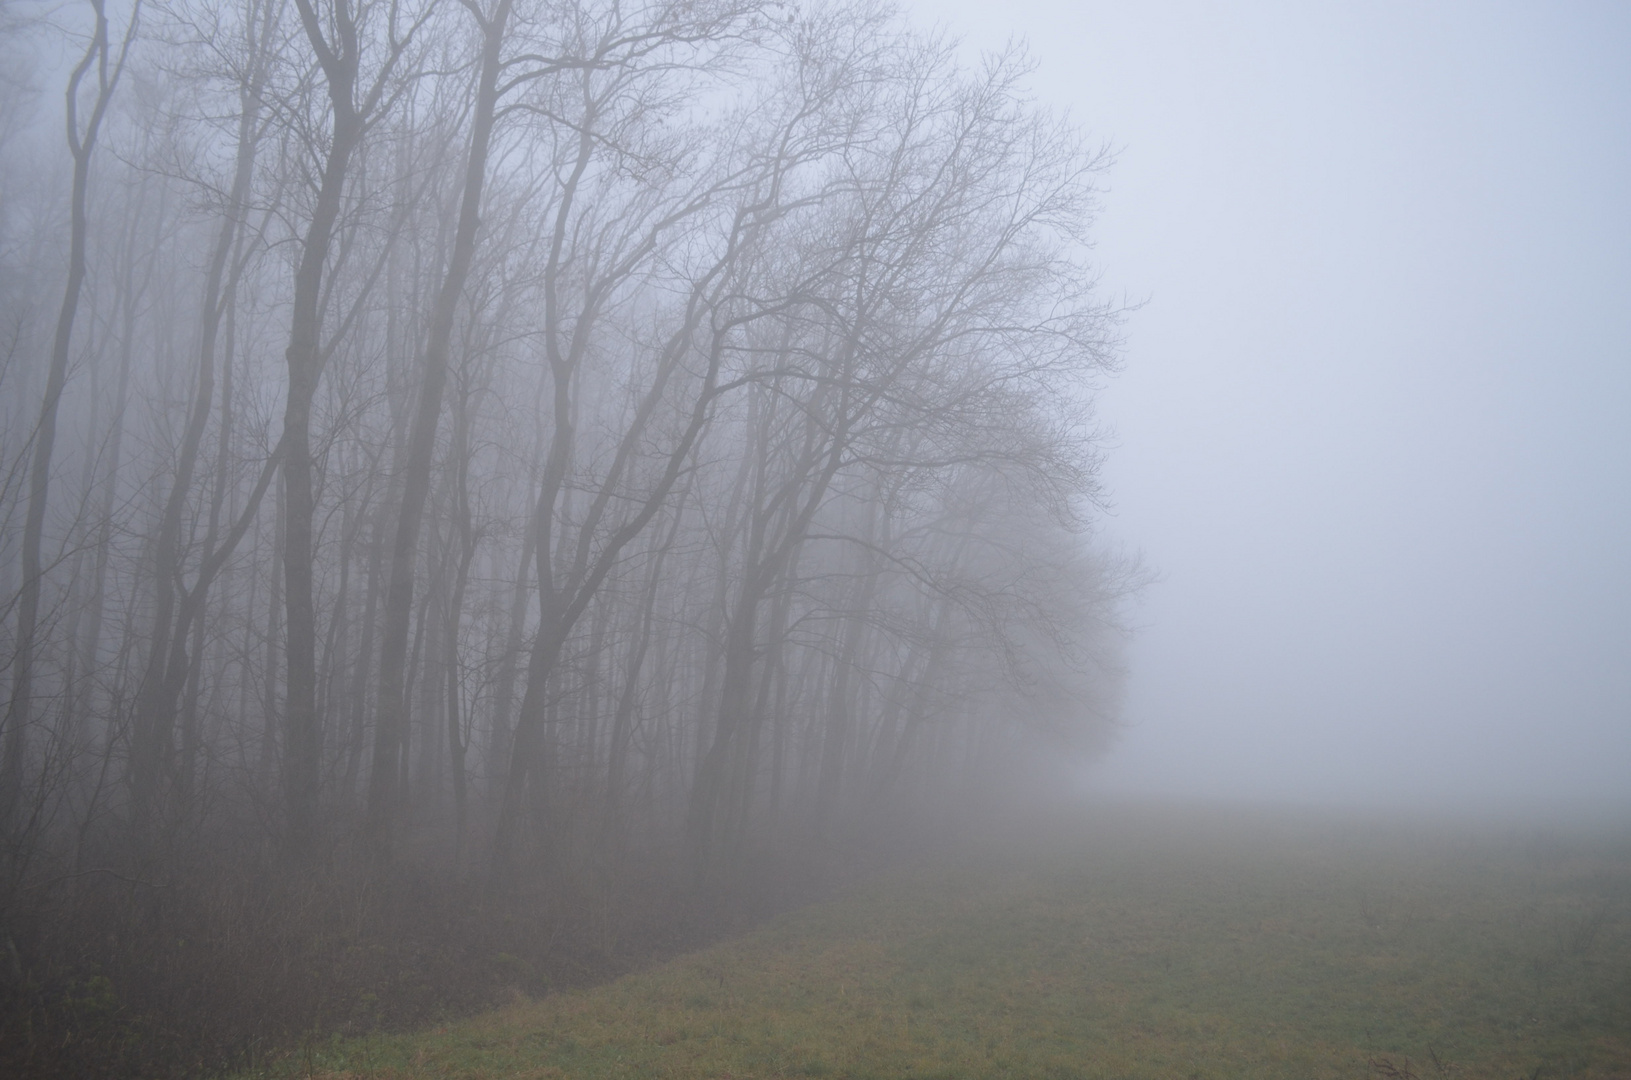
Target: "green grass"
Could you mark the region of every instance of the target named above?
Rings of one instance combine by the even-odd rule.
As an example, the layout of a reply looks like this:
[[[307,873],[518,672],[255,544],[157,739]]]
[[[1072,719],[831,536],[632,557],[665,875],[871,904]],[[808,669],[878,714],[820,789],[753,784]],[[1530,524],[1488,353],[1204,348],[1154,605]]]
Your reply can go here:
[[[884,875],[838,899],[783,916],[751,934],[592,990],[553,995],[421,1034],[328,1044],[284,1061],[283,1074],[337,1077],[760,1077],[1315,1078],[1413,1075],[1422,1079],[1631,1077],[1631,857],[1624,836],[1565,842],[1516,832],[1423,832],[1301,816],[1099,810],[954,859],[940,858]]]

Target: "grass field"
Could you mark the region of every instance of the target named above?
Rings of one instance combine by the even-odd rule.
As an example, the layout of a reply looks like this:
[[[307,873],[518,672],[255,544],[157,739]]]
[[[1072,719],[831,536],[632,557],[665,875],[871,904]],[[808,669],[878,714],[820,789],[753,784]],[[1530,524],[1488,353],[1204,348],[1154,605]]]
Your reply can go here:
[[[834,900],[791,913],[743,937],[592,990],[563,993],[420,1034],[321,1045],[281,1062],[281,1074],[329,1077],[811,1077],[1396,1078],[1495,1080],[1631,1077],[1631,834],[1547,834],[1533,830],[1428,828],[1286,813],[1102,808],[882,875]]]

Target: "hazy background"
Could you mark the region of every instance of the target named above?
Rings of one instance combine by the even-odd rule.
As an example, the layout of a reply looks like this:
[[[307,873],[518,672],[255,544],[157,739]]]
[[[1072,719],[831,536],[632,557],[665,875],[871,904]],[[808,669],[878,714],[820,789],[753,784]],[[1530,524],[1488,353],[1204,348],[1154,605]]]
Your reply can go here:
[[[1140,604],[1124,737],[1089,780],[1099,790],[1532,809],[1541,804],[1631,806],[1631,6],[1607,4],[1255,4],[917,0],[915,17],[955,28],[973,50],[1025,37],[1040,65],[1035,88],[1119,148],[1097,233],[1106,289],[1149,302],[1128,321],[1125,371],[1103,397],[1102,416],[1115,435],[1106,475],[1116,508],[1104,531],[1164,575]]]

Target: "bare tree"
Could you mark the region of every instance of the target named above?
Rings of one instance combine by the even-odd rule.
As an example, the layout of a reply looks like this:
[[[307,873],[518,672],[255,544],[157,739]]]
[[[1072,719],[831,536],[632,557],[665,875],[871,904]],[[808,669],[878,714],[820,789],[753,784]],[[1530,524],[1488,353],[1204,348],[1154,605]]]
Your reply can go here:
[[[380,669],[380,718],[376,728],[369,795],[369,828],[376,846],[388,851],[390,828],[396,813],[395,778],[399,769],[404,669],[413,596],[416,546],[429,486],[435,438],[447,376],[454,321],[475,252],[488,159],[505,66],[503,52],[513,0],[496,0],[488,12],[472,0],[465,6],[479,29],[480,57],[458,221],[449,262],[431,315],[418,390],[418,406],[409,436],[402,495],[386,593]]]
[[[284,758],[284,786],[290,839],[295,853],[303,853],[311,841],[319,782],[320,733],[316,705],[316,624],[313,593],[313,497],[310,423],[312,402],[322,370],[320,303],[326,265],[351,161],[367,131],[389,107],[404,78],[398,67],[435,7],[432,2],[404,24],[397,5],[335,3],[319,12],[310,0],[294,0],[307,40],[324,76],[330,115],[330,130],[320,184],[302,240],[300,262],[295,272],[289,344],[287,351],[288,389],[279,451],[287,507],[283,545],[288,670]],[[371,72],[363,73],[364,52],[377,47],[383,54]]]
[[[191,405],[153,550],[154,603],[147,664],[137,696],[132,753],[132,812],[139,829],[157,795],[173,740],[172,727],[191,667],[187,651],[187,635],[196,625],[201,633],[201,614],[215,570],[231,553],[244,529],[229,530],[227,545],[215,547],[213,531],[203,563],[210,573],[201,573],[180,598],[181,612],[176,617],[177,583],[182,579],[181,553],[184,512],[192,492],[200,449],[214,403],[218,346],[226,309],[233,301],[245,261],[231,257],[242,250],[255,164],[263,129],[263,97],[282,4],[261,1],[248,7],[241,29],[243,56],[237,87],[238,109],[233,167],[203,283],[197,365]],[[266,485],[260,485],[244,514],[254,516]],[[218,483],[211,516],[219,523],[221,487]],[[229,429],[224,416],[229,403],[223,400],[223,433]]]
[[[36,645],[43,572],[41,555],[59,406],[67,376],[70,346],[87,270],[86,252],[88,225],[86,205],[90,168],[101,127],[124,69],[139,26],[140,2],[133,6],[116,53],[111,43],[104,0],[89,0],[94,21],[88,45],[69,76],[65,99],[65,120],[68,145],[73,162],[67,280],[53,338],[45,391],[33,437],[27,515],[23,531],[21,581],[12,669],[11,691],[0,749],[0,826],[7,825],[21,792],[27,735],[32,721]],[[88,113],[81,119],[82,91],[87,75],[93,72],[95,80]]]

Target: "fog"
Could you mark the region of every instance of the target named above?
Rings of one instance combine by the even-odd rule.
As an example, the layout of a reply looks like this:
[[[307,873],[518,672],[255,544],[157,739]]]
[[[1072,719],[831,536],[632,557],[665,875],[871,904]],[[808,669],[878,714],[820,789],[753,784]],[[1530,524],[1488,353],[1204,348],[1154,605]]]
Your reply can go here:
[[[738,0],[0,0],[0,1075],[143,1076],[226,1072],[335,1037],[410,1028],[644,967],[873,873],[1063,828],[1158,857],[1166,833],[1228,849],[1217,823],[1290,855],[1320,849],[1367,891],[1380,870],[1331,838],[1405,849],[1446,817],[1506,816],[1489,835],[1511,912],[1536,912],[1534,867],[1554,876],[1554,910],[1488,969],[1515,994],[1496,1034],[1609,1030],[1624,1013],[1617,960],[1623,855],[1550,837],[1547,813],[1631,823],[1631,532],[1631,11],[1603,8],[1151,5]],[[1371,971],[1378,939],[1304,934],[1246,912],[1263,948],[1345,939]],[[1169,863],[1193,913],[1235,891],[1183,857]],[[1322,926],[1356,926],[1325,885],[1304,894]],[[1542,974],[1592,990],[1541,1008]],[[999,1070],[983,1019],[977,1071]],[[1362,894],[1358,926],[1385,923]]]
[[[1137,607],[1122,739],[1086,779],[1093,791],[1528,811],[1544,806],[1626,808],[1631,747],[1631,209],[1631,12],[1617,5],[952,3],[919,0],[915,17],[960,31],[970,53],[1024,38],[1037,62],[1035,91],[1117,149],[1094,234],[1104,287],[1143,304],[1125,323],[1124,369],[1098,400],[1110,448],[1104,472],[1114,509],[1101,534],[1142,556],[1160,576]]]

